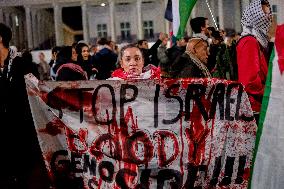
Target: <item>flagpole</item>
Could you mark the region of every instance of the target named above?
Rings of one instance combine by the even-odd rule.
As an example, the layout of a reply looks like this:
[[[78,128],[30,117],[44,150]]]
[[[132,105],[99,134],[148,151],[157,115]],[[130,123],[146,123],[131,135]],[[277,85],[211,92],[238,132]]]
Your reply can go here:
[[[215,26],[217,29],[218,31],[219,29],[215,20],[213,13],[209,4],[208,0],[206,0],[206,3],[212,18]]]

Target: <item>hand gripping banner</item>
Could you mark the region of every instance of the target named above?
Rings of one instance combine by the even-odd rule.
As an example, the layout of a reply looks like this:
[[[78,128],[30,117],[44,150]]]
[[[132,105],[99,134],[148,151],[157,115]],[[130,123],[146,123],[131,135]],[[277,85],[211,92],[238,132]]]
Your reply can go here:
[[[155,81],[151,80],[127,81],[110,81],[46,82],[40,82],[31,75],[26,75],[26,84],[31,108],[39,142],[46,166],[54,186],[58,188],[115,189],[122,188],[144,189],[185,188],[247,188],[256,131],[256,125],[247,95],[242,85],[235,82],[213,79],[188,79]]]

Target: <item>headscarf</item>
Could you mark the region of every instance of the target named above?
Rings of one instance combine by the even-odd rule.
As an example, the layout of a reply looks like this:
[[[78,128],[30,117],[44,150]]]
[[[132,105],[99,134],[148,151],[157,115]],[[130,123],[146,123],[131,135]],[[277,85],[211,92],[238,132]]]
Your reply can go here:
[[[267,16],[262,9],[262,7],[261,2],[264,0],[254,0],[254,1],[250,3],[243,13],[241,21],[241,23],[243,27],[243,31],[241,35],[242,36],[248,35],[252,35],[256,37],[256,38],[262,46],[262,47],[267,48],[269,40],[268,36],[268,32],[271,25],[271,21]]]

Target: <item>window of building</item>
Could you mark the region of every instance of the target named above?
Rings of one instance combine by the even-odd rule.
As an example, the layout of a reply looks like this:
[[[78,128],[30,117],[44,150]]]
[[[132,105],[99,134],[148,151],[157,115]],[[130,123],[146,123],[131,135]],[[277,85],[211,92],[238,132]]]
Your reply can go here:
[[[99,39],[100,38],[105,37],[103,38],[107,38],[107,25],[105,24],[98,24],[97,27],[97,31]]]
[[[121,39],[124,40],[129,40],[131,38],[130,27],[130,23],[128,22],[122,22],[121,24],[120,22],[121,34]]]
[[[154,30],[153,21],[145,21],[143,22],[144,38],[146,39],[150,38],[154,38]]]
[[[272,12],[273,18],[277,23],[277,5],[272,5]]]

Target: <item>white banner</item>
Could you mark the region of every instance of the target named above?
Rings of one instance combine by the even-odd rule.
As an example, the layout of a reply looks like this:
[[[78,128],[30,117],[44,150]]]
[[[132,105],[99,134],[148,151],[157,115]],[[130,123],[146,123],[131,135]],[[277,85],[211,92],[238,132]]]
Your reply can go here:
[[[32,75],[26,75],[26,81],[28,94],[40,145],[46,165],[54,185],[58,188],[131,188],[211,188],[247,188],[256,131],[256,126],[248,98],[241,84],[237,83],[214,79],[194,79],[151,81],[89,81],[67,82],[38,82]]]

